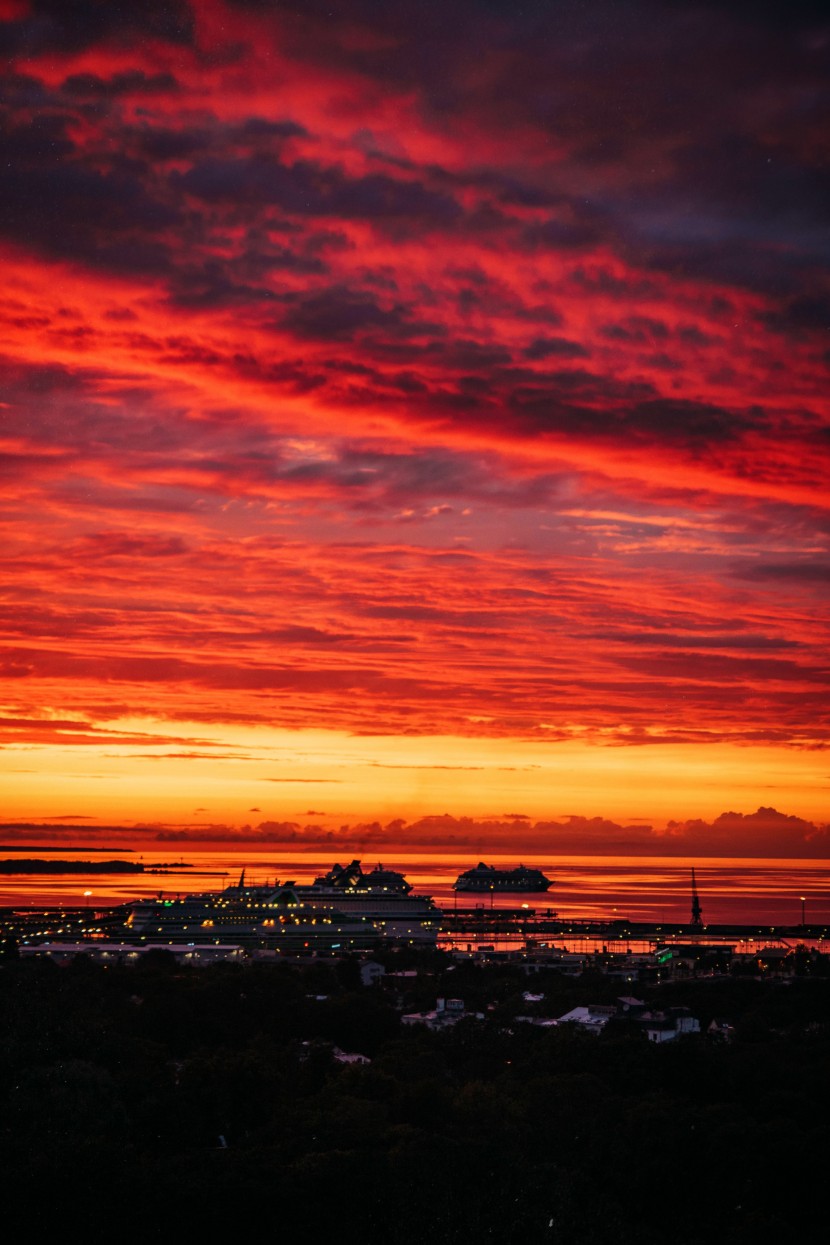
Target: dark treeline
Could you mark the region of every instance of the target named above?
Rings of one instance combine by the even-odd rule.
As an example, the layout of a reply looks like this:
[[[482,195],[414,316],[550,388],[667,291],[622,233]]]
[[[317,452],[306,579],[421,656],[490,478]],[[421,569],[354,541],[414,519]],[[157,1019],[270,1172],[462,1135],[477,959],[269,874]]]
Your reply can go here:
[[[511,967],[456,966],[439,954],[424,956],[419,977],[365,988],[355,962],[183,969],[165,952],[151,952],[136,968],[102,967],[80,958],[67,968],[11,956],[0,962],[0,1167],[5,1215],[36,1232],[75,1226],[89,1234],[175,1240],[179,1234],[270,1231],[276,1239],[377,1243],[573,1241],[626,1245],[762,1245],[810,1229],[830,1140],[825,1106],[830,1088],[830,980],[816,977],[771,984],[750,978],[698,980],[648,990],[651,1005],[687,1004],[705,1027],[715,1015],[733,1021],[735,1041],[716,1045],[701,1035],[653,1047],[625,1021],[613,1022],[598,1039],[567,1028],[539,1029],[514,1020],[530,1009],[521,991],[545,992],[543,1008],[556,1015],[579,1003],[609,1001],[621,988],[607,978],[564,979],[552,972],[528,979]],[[399,1009],[431,1007],[437,995],[461,997],[487,1018],[464,1020],[443,1034],[400,1026]],[[335,1060],[335,1047],[370,1057],[367,1066],[344,1066]]]

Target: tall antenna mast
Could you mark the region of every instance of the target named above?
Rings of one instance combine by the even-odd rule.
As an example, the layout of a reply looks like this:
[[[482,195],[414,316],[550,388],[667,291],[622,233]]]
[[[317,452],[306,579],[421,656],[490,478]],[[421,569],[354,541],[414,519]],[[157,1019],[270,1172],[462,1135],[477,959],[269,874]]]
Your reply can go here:
[[[696,886],[695,871],[693,867],[691,870],[691,890],[692,894],[691,907],[691,919],[690,923],[692,928],[697,931],[703,929],[703,924],[702,911]]]

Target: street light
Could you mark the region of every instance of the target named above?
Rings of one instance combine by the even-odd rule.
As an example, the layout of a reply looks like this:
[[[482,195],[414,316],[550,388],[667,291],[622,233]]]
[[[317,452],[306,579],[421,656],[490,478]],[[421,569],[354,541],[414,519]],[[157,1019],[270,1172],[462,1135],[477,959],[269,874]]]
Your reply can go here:
[[[805,925],[805,897],[801,895],[800,899],[801,907],[801,923],[802,929]]]
[[[87,890],[83,892],[83,894],[86,900],[86,907],[89,908],[89,901],[92,894],[91,890]]]

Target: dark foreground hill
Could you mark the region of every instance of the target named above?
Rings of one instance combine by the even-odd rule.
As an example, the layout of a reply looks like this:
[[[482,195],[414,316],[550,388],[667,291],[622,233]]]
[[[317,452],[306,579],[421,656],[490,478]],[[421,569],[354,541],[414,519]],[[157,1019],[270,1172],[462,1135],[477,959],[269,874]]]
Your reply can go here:
[[[582,1245],[711,1245],[761,1245],[808,1231],[822,1184],[830,1133],[824,1104],[830,1088],[830,981],[809,979],[775,984],[744,979],[659,988],[653,1000],[689,1003],[703,1020],[728,1012],[735,1041],[715,1045],[701,1035],[654,1047],[621,1024],[595,1038],[567,1028],[541,1029],[514,1022],[526,983],[506,969],[465,969],[450,977],[443,957],[431,956],[425,973],[390,989],[360,987],[355,963],[181,969],[164,953],[152,954],[135,968],[104,968],[80,959],[68,968],[11,958],[0,961],[0,1177],[5,1215],[36,1233],[80,1226],[92,1238],[171,1240],[266,1231],[273,1239],[365,1243],[581,1241]],[[400,1003],[422,1003],[451,984],[483,1006],[486,1020],[464,1020],[444,1034],[400,1026]],[[540,983],[564,1010],[590,997],[597,983],[551,978]],[[365,1055],[363,1065],[338,1062],[342,1051]]]

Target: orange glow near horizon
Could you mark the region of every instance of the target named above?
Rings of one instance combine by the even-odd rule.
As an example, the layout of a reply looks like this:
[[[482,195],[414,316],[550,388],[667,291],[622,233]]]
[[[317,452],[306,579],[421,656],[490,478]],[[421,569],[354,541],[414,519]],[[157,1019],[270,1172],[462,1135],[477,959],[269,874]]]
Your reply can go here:
[[[564,835],[570,849],[612,851],[618,839],[633,850],[673,848],[678,834],[690,852],[697,850],[689,829],[674,824],[679,809],[710,823],[733,801],[744,807],[760,797],[769,805],[788,802],[790,825],[746,826],[748,854],[789,848],[799,855],[805,846],[786,837],[820,819],[824,786],[823,769],[810,754],[798,754],[801,764],[784,763],[779,750],[768,747],[645,746],[635,766],[625,746],[608,749],[578,740],[560,742],[555,749],[540,741],[427,736],[417,739],[388,736],[362,738],[327,730],[276,731],[265,728],[209,728],[197,723],[178,724],[196,733],[185,752],[166,723],[131,720],[120,723],[116,741],[106,748],[41,746],[34,754],[26,745],[10,750],[32,767],[8,765],[5,784],[7,822],[27,827],[19,838],[39,840],[38,825],[65,825],[58,842],[75,835],[90,843],[116,825],[124,846],[175,828],[182,841],[212,841],[228,845],[298,839],[316,843],[321,831],[385,823],[384,851],[439,845],[441,817],[460,823],[447,829],[447,847],[471,837],[498,848],[517,843],[549,851]],[[588,821],[600,801],[614,808],[621,823],[573,828],[572,819]],[[818,835],[809,854],[826,854],[826,836]],[[707,841],[708,850],[727,851],[734,840]],[[153,741],[137,756],[135,740],[142,735]]]
[[[828,504],[827,278],[817,114],[792,106],[792,90],[821,89],[807,33],[754,23],[755,50],[789,40],[779,68],[714,80],[717,50],[734,57],[749,28],[740,12],[687,25],[682,4],[656,31],[634,4],[609,35],[574,13],[507,14],[464,0],[430,39],[405,5],[296,13],[222,0],[182,3],[165,15],[114,14],[98,27],[21,2],[0,16],[11,58],[0,104],[9,193],[1,208],[0,508],[4,529],[0,594],[0,769],[6,823],[54,824],[55,842],[94,826],[148,824],[235,841],[260,827],[395,823],[390,842],[440,837],[442,816],[473,819],[485,841],[532,843],[548,832],[590,849],[657,848],[667,826],[691,848],[826,855]],[[669,69],[664,39],[684,49]]]

